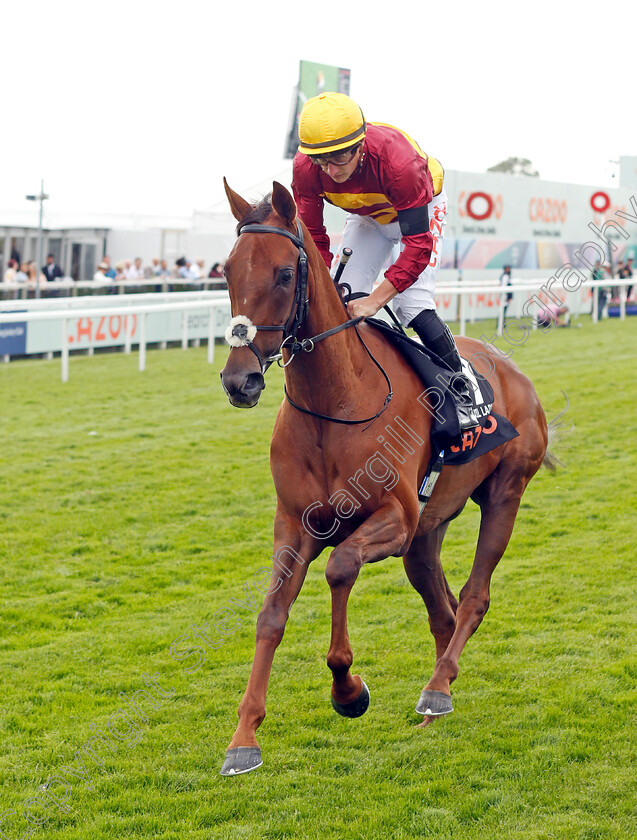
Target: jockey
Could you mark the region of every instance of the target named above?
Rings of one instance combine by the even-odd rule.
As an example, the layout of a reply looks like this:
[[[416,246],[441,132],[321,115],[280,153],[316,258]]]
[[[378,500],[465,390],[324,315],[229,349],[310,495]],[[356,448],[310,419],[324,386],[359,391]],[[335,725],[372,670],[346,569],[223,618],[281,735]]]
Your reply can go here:
[[[351,301],[347,308],[351,317],[372,316],[394,298],[393,310],[402,324],[415,330],[422,342],[444,361],[455,372],[462,373],[460,357],[450,330],[437,313],[434,298],[435,276],[441,260],[443,234],[447,216],[447,198],[443,184],[444,172],[440,162],[424,153],[415,141],[399,129],[382,123],[367,123],[359,106],[345,94],[327,92],[309,99],[303,107],[299,123],[299,147],[293,163],[293,192],[299,213],[334,277],[340,258],[340,252],[333,257],[323,218],[323,201],[344,209],[348,213],[339,249],[350,248],[353,253],[347,265],[346,280],[353,293],[366,292],[368,297]],[[378,285],[373,287],[394,246],[401,242],[401,252]]]

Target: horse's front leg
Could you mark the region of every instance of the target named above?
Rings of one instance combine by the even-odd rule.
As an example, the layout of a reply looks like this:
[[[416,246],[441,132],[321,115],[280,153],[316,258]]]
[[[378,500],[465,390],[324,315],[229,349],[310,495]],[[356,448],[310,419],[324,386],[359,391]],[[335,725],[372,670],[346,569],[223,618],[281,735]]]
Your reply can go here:
[[[319,550],[314,539],[309,537],[300,524],[294,525],[278,516],[275,526],[275,548],[272,560],[272,578],[257,620],[255,653],[247,687],[238,709],[239,722],[227,751],[221,774],[226,776],[249,772],[262,764],[261,751],[256,739],[256,731],[266,716],[266,695],[274,654],[283,636],[289,612],[303,584],[309,563],[317,556]]]
[[[369,704],[369,692],[361,677],[350,673],[353,657],[347,629],[347,604],[349,595],[361,568],[365,563],[377,561],[403,551],[408,538],[409,528],[404,510],[395,502],[379,509],[366,520],[353,534],[334,549],[328,561],[325,574],[331,590],[332,606],[331,642],[326,662],[334,675],[331,693],[333,707],[339,714],[350,717],[358,717],[366,711]]]

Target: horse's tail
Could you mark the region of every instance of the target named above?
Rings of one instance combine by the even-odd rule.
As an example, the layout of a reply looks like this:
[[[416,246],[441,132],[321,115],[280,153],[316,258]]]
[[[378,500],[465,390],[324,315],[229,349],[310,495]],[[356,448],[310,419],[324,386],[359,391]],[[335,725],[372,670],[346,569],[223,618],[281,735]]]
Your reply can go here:
[[[572,423],[567,426],[563,416],[567,411],[570,404],[566,393],[562,391],[566,402],[565,408],[556,415],[548,424],[548,439],[546,452],[543,460],[542,465],[552,472],[555,472],[558,466],[564,467],[563,462],[558,458],[553,449],[562,437],[572,429]]]

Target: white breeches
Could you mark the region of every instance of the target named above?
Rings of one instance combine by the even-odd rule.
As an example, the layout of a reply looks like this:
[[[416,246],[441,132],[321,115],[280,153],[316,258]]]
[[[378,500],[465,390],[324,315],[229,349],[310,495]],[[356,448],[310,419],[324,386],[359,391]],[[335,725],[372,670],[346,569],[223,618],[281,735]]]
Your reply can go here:
[[[371,292],[381,271],[396,260],[400,252],[401,233],[398,221],[387,224],[380,224],[369,217],[352,214],[348,214],[341,241],[332,263],[331,274],[335,274],[344,247],[352,249],[352,255],[343,272],[342,281],[350,286],[353,292]],[[444,231],[447,220],[447,197],[444,188],[428,205],[430,228],[433,238],[433,247],[429,264],[412,286],[396,296],[391,304],[396,315],[405,327],[424,309],[437,309],[433,296],[435,288],[435,276],[441,262]]]

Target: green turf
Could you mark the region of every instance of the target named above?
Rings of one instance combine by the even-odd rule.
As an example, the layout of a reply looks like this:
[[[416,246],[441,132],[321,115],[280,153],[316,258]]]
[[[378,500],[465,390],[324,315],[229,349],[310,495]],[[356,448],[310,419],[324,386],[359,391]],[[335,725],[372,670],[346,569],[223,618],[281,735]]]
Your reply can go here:
[[[206,365],[206,349],[149,351],[146,372],[138,373],[135,353],[71,357],[69,383],[60,383],[60,361],[22,361],[0,366],[2,448],[0,530],[1,799],[2,835],[16,840],[32,827],[34,838],[375,838],[486,838],[607,840],[637,836],[635,781],[635,425],[634,383],[637,319],[592,324],[583,317],[581,328],[533,334],[513,357],[535,383],[549,417],[562,410],[566,391],[573,430],[557,449],[566,468],[536,476],[526,493],[510,547],[493,577],[491,610],[465,650],[454,692],[455,714],[421,731],[413,709],[433,664],[433,645],[421,600],[409,586],[398,558],[364,569],[351,597],[350,627],[356,667],[371,688],[371,708],[360,720],[344,720],[331,711],[326,656],[329,638],[329,591],[324,579],[325,554],[312,565],[275,660],[266,720],[259,732],[265,764],[254,773],[228,780],[218,775],[251,663],[256,614],[250,601],[236,610],[242,625],[193,672],[196,656],[180,662],[170,656],[171,643],[245,595],[245,586],[270,559],[274,499],[267,448],[283,380],[278,368],[271,369],[261,405],[248,413],[230,408],[218,382],[225,351],[218,348],[215,366]],[[158,674],[159,685],[175,692],[156,709],[142,703],[148,719],[112,752],[100,748],[100,765],[84,754],[88,783],[76,775],[78,750],[126,704],[118,695],[143,689],[143,673]],[[449,530],[442,559],[456,593],[468,574],[478,526],[478,510],[471,504]],[[56,775],[70,784],[65,811],[43,801],[40,786]],[[63,783],[54,781],[50,791],[64,797]],[[128,724],[120,715],[116,724],[124,736]],[[471,333],[487,332],[484,324],[473,324]]]

